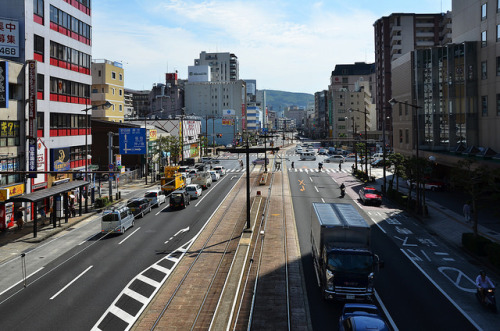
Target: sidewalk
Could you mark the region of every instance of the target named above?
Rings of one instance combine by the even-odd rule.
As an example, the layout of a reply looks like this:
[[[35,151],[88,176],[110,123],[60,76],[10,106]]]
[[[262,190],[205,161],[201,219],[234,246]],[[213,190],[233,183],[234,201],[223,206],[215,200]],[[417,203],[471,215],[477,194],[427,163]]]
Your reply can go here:
[[[24,224],[24,227],[20,230],[15,226],[0,233],[0,264],[18,256],[24,252],[31,250],[34,246],[55,235],[96,214],[100,211],[94,209],[90,202],[88,208],[88,213],[85,213],[84,206],[82,206],[82,215],[79,217],[79,205],[76,206],[77,216],[68,218],[67,224],[64,218],[58,219],[55,228],[48,218],[45,221],[45,225],[40,227],[40,222],[38,225],[37,236],[34,238],[33,230],[34,222],[30,221]],[[131,190],[159,185],[155,183],[145,186],[143,178],[123,185],[120,188]],[[124,202],[127,199],[123,198],[118,200],[113,199],[115,204]]]

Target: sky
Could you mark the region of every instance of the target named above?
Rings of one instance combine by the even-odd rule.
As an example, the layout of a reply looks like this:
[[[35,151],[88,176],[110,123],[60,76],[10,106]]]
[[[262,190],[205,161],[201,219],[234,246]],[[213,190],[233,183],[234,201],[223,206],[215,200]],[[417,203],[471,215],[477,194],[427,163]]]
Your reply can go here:
[[[257,79],[257,89],[269,89],[293,92],[314,93],[328,88],[331,71],[339,64],[352,64],[356,62],[374,63],[374,22],[380,18],[395,13],[439,13],[451,10],[451,0],[359,0],[355,1],[337,0],[307,1],[291,0],[206,0],[98,0],[92,2],[92,59],[103,59],[122,62],[125,72],[125,87],[138,90],[148,90],[156,83],[165,83],[165,73],[178,71],[179,78],[187,79],[188,66],[194,65],[201,52],[231,52],[239,58],[239,79]]]

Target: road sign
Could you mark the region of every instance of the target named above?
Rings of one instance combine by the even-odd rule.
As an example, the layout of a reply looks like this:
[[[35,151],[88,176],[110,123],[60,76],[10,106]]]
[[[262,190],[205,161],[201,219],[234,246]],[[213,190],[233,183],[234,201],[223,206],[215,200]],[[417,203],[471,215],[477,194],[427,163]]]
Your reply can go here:
[[[113,164],[109,164],[109,167],[108,165],[109,170],[113,170],[114,166]]]
[[[119,146],[120,154],[146,154],[146,141],[147,143],[146,134],[146,128],[119,128]]]

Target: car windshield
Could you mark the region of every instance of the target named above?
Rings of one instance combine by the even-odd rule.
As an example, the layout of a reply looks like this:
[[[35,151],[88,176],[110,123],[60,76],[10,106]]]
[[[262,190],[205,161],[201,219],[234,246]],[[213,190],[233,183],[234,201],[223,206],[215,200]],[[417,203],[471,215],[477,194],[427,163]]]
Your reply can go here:
[[[109,214],[105,214],[102,219],[103,222],[116,222],[120,219],[118,219],[118,215],[115,213],[107,213]]]
[[[189,191],[195,191],[196,190],[195,187],[186,187],[186,190]]]
[[[365,189],[365,194],[373,194],[380,195],[380,192],[375,189]]]
[[[171,197],[174,201],[180,201],[182,198],[182,193],[174,193],[176,194],[172,194]]]
[[[146,193],[145,196],[147,198],[155,198],[157,197],[157,193],[153,192],[148,192],[150,193]]]
[[[373,264],[373,259],[372,255],[368,255],[352,253],[346,253],[340,254],[332,252],[328,254],[328,269],[335,271],[348,272],[361,273],[365,273],[370,272]]]

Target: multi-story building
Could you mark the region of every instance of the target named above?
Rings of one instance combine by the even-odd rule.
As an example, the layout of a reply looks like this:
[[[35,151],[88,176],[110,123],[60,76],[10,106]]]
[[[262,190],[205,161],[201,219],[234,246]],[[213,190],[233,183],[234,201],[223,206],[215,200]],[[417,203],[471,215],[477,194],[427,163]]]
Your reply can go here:
[[[376,97],[377,125],[378,129],[382,130],[382,124],[386,122],[386,130],[391,130],[391,121],[384,121],[387,117],[392,118],[391,113],[391,108],[388,102],[392,97],[391,90],[391,63],[403,55],[416,49],[423,49],[431,47],[445,45],[451,41],[451,14],[425,14],[403,13],[395,13],[388,16],[383,17],[374,22],[375,38],[375,53],[376,75],[375,83],[378,89],[372,94]]]
[[[26,145],[24,157],[19,158],[19,170],[38,170],[55,171],[49,175],[40,175],[36,178],[29,178],[24,192],[28,193],[70,181],[72,176],[61,172],[71,170],[83,170],[91,161],[86,152],[86,141],[90,147],[92,140],[88,117],[92,114],[90,98],[91,74],[91,12],[89,0],[70,1],[66,0],[0,0],[2,26],[14,34],[7,38],[13,43],[8,52],[3,49],[3,56],[24,65],[24,74],[28,77],[23,94],[28,101],[18,107],[26,107],[24,112],[20,112],[18,119],[27,124],[20,126],[21,133],[20,146]],[[37,148],[39,155],[44,154],[44,158],[37,158]],[[29,203],[26,208],[36,208]],[[49,200],[39,202],[48,205]],[[64,186],[69,188],[73,184]]]
[[[149,96],[151,91],[149,90],[141,90],[125,89],[125,94],[130,94],[132,99],[132,104],[134,117],[145,118],[150,114],[151,110],[150,100]]]
[[[166,73],[166,84],[154,84],[149,96],[149,102],[151,106],[151,115],[157,118],[173,118],[177,115],[181,115],[184,105],[184,87],[180,84],[176,73]]]
[[[285,117],[290,119],[294,121],[295,125],[294,123],[295,128],[300,129],[302,129],[304,124],[304,120],[306,116],[306,112],[304,108],[296,107],[298,106],[292,106],[294,107],[289,107],[285,108]]]
[[[500,40],[500,23],[498,19],[498,13],[500,9],[500,2],[496,1],[474,0],[452,0],[452,11],[453,43],[458,44],[469,41],[477,43],[477,79],[478,89],[477,93],[478,97],[475,101],[477,106],[477,128],[478,142],[468,141],[467,146],[476,145],[484,147],[489,147],[500,154],[500,137],[498,133],[500,126],[500,54],[499,50]],[[468,74],[468,71],[463,71]]]
[[[315,100],[315,109],[317,121],[314,132],[314,139],[325,139],[331,135],[329,123],[328,112],[328,91],[324,90],[324,91],[317,92],[314,94]]]
[[[375,75],[375,63],[357,62],[353,64],[348,64],[336,65],[331,74],[328,92],[328,113],[327,113],[329,132],[329,138],[341,141],[345,141],[344,138],[352,137],[352,133],[348,133],[349,128],[353,127],[353,123],[347,120],[359,118],[359,113],[355,116],[349,114],[349,109],[354,109],[363,112],[371,110],[373,102],[372,96],[376,94]],[[372,111],[367,114],[370,130],[375,129],[376,120]],[[354,129],[360,124],[357,122]],[[364,129],[364,121],[362,125]]]
[[[125,112],[124,70],[121,63],[119,62],[101,59],[92,61],[92,91],[91,96],[92,104],[95,108],[92,115],[93,119],[117,122],[124,122]],[[98,107],[104,104],[108,102],[112,105],[108,107]]]
[[[210,70],[209,75],[209,81],[214,82],[220,82],[239,81],[239,65],[237,56],[235,54],[227,52],[219,53],[209,53],[202,51],[199,58],[194,60],[194,66],[208,66]]]

